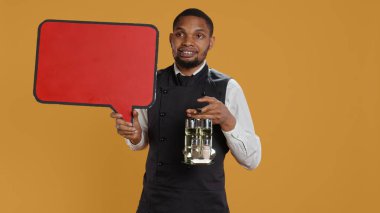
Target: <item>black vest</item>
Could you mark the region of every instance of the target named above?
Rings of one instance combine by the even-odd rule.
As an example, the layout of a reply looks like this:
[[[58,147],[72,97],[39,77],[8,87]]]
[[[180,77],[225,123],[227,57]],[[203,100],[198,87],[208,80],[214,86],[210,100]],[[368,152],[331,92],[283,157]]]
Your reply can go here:
[[[187,86],[181,86],[172,66],[158,72],[157,76],[156,95],[156,100],[154,104],[148,111],[148,123],[149,151],[146,163],[146,172],[144,176],[144,187],[139,206],[138,212],[145,213],[179,213],[177,212],[186,213],[204,212],[211,213],[222,213],[229,212],[225,191],[224,162],[225,155],[229,150],[224,136],[219,125],[213,125],[213,147],[216,152],[215,163],[211,165],[196,165],[192,166],[183,164],[184,130],[186,115],[185,110],[191,108],[195,109],[207,105],[207,103],[200,103],[196,100],[204,95],[214,97],[224,103],[227,84],[230,78],[221,73],[211,69],[206,65],[197,75],[193,76]]]

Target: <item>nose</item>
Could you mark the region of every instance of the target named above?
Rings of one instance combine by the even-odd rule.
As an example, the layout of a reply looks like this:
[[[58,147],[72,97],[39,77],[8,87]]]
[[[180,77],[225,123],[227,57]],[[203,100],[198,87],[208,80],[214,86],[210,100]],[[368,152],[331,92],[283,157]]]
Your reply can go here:
[[[190,36],[185,36],[183,41],[183,45],[186,46],[192,46],[193,44],[193,38]]]

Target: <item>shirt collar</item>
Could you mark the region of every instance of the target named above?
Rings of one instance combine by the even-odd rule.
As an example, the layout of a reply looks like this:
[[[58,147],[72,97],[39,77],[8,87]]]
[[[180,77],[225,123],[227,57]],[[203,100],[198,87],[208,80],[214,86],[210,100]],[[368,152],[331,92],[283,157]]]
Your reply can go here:
[[[201,67],[198,69],[192,74],[193,76],[197,74],[203,69],[206,64],[206,60],[205,59]],[[182,76],[184,76],[174,62],[174,69],[176,76],[179,72]]]

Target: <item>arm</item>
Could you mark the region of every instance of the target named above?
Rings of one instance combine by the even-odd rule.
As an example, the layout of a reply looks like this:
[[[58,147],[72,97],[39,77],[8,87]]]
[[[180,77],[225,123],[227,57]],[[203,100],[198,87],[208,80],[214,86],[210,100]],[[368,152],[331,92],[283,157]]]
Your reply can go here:
[[[229,110],[236,120],[236,125],[232,130],[223,132],[227,140],[227,144],[229,147],[233,156],[240,164],[246,168],[251,170],[257,168],[261,160],[261,146],[260,139],[255,133],[253,122],[251,116],[248,105],[241,87],[235,80],[231,79],[227,85],[226,98],[225,105]]]

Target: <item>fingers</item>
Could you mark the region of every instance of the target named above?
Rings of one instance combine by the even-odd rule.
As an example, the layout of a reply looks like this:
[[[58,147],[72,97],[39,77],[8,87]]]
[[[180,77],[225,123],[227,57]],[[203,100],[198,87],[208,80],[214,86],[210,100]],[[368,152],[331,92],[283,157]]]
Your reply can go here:
[[[198,102],[206,102],[210,103],[206,106],[202,108],[198,109],[187,109],[185,114],[189,117],[197,119],[210,119],[212,120],[214,124],[219,124],[223,122],[228,115],[228,110],[224,104],[217,99],[213,97],[206,96],[199,99],[198,98]]]
[[[122,119],[116,119],[116,127],[118,130],[127,131],[133,132],[138,131],[135,129],[137,128],[133,126],[133,124]]]
[[[213,111],[211,110],[206,113],[198,113],[197,110],[193,109],[188,109],[187,111],[186,109],[187,116],[191,118],[200,119],[210,119],[214,121],[212,122],[218,123],[217,121],[219,118],[220,113],[216,112],[218,111]]]
[[[137,130],[135,127],[131,126],[124,125],[120,124],[118,124],[117,123],[116,128],[121,131],[132,132],[136,132]]]
[[[120,130],[118,130],[117,133],[123,137],[127,139],[134,140],[132,139],[138,138],[138,134],[137,130],[136,132],[131,132]]]
[[[199,114],[197,115],[193,115],[192,118],[199,119],[210,119],[214,121],[216,118],[216,116],[211,114]]]
[[[186,114],[188,117],[192,117],[192,116],[197,114],[199,112],[195,109],[188,109],[186,110]]]
[[[213,102],[213,103],[206,106],[202,108],[194,109],[187,109],[186,112],[187,116],[191,117],[192,115],[203,114],[213,114],[218,113],[217,111],[220,106],[219,101],[217,102]]]
[[[210,104],[200,109],[200,113],[204,114],[205,113],[211,113],[211,114],[215,113],[214,110],[216,110],[218,106],[217,104]]]
[[[116,118],[116,120],[120,120],[119,119],[124,121],[123,116],[124,115],[114,112],[113,111],[110,115],[111,118]],[[135,110],[134,109],[132,113],[133,117],[133,121],[136,122],[138,122],[138,115],[139,115],[137,111]],[[130,122],[125,122],[128,123]],[[132,125],[131,122],[130,124]]]
[[[219,108],[221,103],[219,100],[214,97],[205,96],[205,97],[200,98],[199,97],[198,102],[206,102],[210,103],[206,106],[202,108],[198,111],[198,115],[200,113],[204,114],[205,113],[215,113],[214,110]]]
[[[112,112],[110,115],[111,118],[123,118],[122,114],[116,113],[117,112]]]
[[[206,114],[210,114],[210,115],[214,114],[218,114],[219,111],[218,111],[216,106],[214,105],[209,105],[207,106],[202,108],[196,109],[187,109],[186,111],[186,115],[189,117],[193,117],[197,115]]]
[[[205,96],[196,100],[199,102],[208,102],[210,104],[218,102],[218,101],[215,97]]]
[[[130,122],[125,121],[122,115],[118,113],[114,112],[110,113],[111,118],[115,118],[116,124],[116,129],[118,134],[125,138],[130,140],[134,140],[138,141],[141,140],[141,128],[138,119],[138,112],[134,109],[132,113],[133,119],[133,124]]]
[[[118,134],[128,139],[132,139],[138,136],[139,131],[138,131],[136,127],[132,126],[132,124],[128,122],[126,122],[122,120],[118,119],[117,122],[116,127]]]
[[[121,118],[118,118],[115,120],[117,125],[124,125],[131,126],[133,125],[129,122],[128,122]]]

